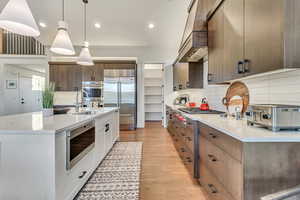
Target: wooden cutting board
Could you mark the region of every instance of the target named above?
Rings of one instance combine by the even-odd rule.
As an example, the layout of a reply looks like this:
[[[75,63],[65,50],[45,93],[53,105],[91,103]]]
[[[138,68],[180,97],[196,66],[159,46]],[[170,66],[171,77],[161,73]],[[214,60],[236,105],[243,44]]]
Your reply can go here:
[[[249,92],[248,88],[244,83],[240,81],[236,81],[231,84],[228,89],[226,95],[223,99],[222,101],[225,106],[226,106],[227,109],[227,111],[230,106],[237,106],[241,105],[242,109],[241,108],[242,113],[245,113],[248,107],[249,103]],[[236,98],[239,97],[241,98]]]

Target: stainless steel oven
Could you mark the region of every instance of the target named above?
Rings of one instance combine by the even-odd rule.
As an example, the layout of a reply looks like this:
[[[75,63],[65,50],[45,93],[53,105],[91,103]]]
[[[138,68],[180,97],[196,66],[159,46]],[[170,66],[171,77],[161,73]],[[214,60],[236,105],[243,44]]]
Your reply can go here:
[[[103,93],[103,82],[99,81],[91,81],[87,82],[83,82],[82,85],[82,97],[84,102],[98,102],[102,101]]]
[[[67,156],[66,154],[67,161],[66,166],[67,170],[69,170],[74,166],[86,155],[94,148],[95,144],[95,125],[94,121],[91,121],[80,126],[67,131],[67,141],[66,150]]]

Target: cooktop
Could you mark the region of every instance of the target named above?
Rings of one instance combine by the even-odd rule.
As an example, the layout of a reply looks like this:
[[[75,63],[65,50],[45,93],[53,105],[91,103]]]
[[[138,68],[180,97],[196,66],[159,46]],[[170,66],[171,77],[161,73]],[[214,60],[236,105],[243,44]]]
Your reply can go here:
[[[205,111],[201,110],[198,108],[180,108],[177,110],[179,110],[186,113],[191,114],[223,114],[224,112],[213,110],[209,110]]]

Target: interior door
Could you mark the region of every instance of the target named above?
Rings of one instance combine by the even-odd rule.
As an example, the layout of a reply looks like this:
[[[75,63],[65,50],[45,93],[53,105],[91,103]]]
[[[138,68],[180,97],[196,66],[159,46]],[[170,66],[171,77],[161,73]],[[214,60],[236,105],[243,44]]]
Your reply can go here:
[[[20,76],[19,83],[19,91],[20,109],[20,113],[23,113],[32,112],[35,104],[36,104],[36,100],[35,95],[33,90],[32,79],[33,78],[29,77]]]
[[[244,1],[238,0],[232,0],[228,1],[225,1],[223,6],[224,6],[224,55],[224,59],[223,80],[227,81],[243,77],[242,68],[243,70],[244,48],[244,35],[243,31],[244,17]]]
[[[283,15],[284,1],[282,0],[246,0],[245,3],[245,58],[248,62],[247,67],[249,68],[249,72],[247,75],[255,74],[269,71],[278,69],[283,67],[283,40],[283,33],[284,27],[283,19],[284,19]]]
[[[223,4],[215,13],[212,17],[208,22],[208,58],[209,62],[208,75],[208,80],[209,84],[214,83],[218,83],[222,81],[222,77],[224,64],[224,19]]]

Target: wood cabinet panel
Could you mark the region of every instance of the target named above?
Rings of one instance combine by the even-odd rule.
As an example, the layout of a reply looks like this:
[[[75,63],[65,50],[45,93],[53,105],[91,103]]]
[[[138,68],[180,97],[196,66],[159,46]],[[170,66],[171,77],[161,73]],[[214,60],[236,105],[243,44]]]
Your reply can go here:
[[[226,81],[243,77],[244,75],[238,68],[242,70],[244,57],[244,41],[243,37],[244,33],[243,24],[244,23],[243,19],[244,11],[243,13],[244,4],[244,0],[228,0],[223,3],[224,21],[224,66],[222,73],[223,75],[222,80]]]
[[[206,139],[214,144],[226,152],[234,158],[238,160],[238,161],[242,161],[242,150],[243,144],[239,141],[229,136],[214,129],[203,124],[201,124],[199,128],[200,130],[200,136],[202,136],[206,138]]]
[[[218,83],[222,81],[222,76],[224,64],[224,17],[223,6],[221,6],[215,13],[208,23],[208,59],[209,63],[208,76],[208,81],[211,85],[213,83]]]
[[[247,64],[249,69],[248,75],[260,73],[275,70],[284,67],[283,62],[284,55],[283,51],[284,39],[284,27],[283,29],[284,24],[283,19],[284,19],[284,15],[283,11],[284,7],[284,0],[245,0],[245,45],[245,59],[249,61]]]
[[[93,66],[86,66],[82,67],[82,80],[85,81],[103,81],[104,75],[104,64],[100,64],[98,63]]]
[[[80,89],[82,85],[81,68],[80,66],[74,65],[64,65],[60,64],[62,65],[50,65],[49,68],[49,72],[50,72],[49,76],[50,82],[54,82],[56,91],[75,91],[79,88]]]
[[[212,175],[210,171],[207,169],[205,165],[201,163],[200,168],[200,178],[199,180],[202,186],[209,195],[210,196],[212,200],[234,200],[234,199],[226,190],[220,182],[216,179],[214,175]]]
[[[200,159],[203,164],[207,166],[207,167],[215,176],[218,181],[223,184],[224,188],[236,199],[242,199],[243,183],[243,167],[241,162],[234,159],[231,156],[203,137],[200,137],[200,142],[199,146],[200,154]]]

